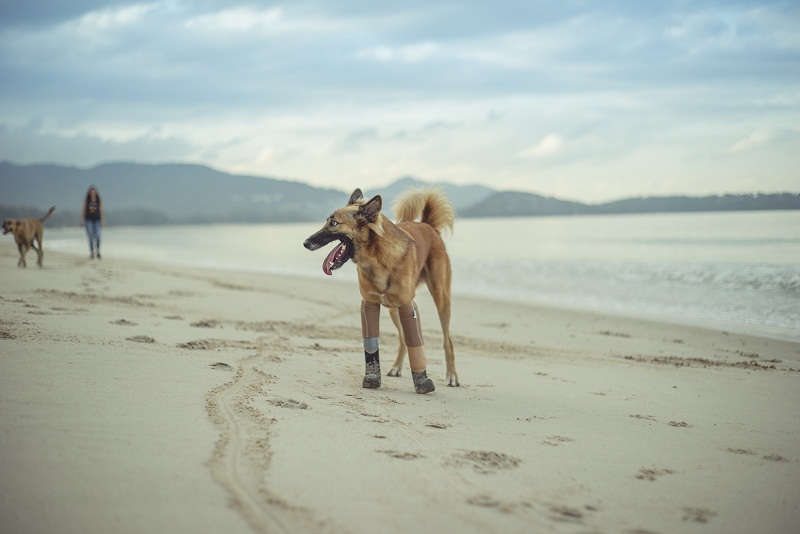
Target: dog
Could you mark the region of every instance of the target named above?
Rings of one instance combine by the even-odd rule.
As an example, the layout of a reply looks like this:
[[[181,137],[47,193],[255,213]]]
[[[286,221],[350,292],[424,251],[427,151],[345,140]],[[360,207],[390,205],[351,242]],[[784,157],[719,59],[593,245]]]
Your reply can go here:
[[[443,334],[446,365],[446,381],[449,386],[459,386],[453,345],[450,335],[451,301],[451,265],[441,235],[444,230],[452,231],[454,223],[454,209],[444,194],[434,188],[408,191],[395,203],[396,225],[382,213],[382,199],[379,194],[366,201],[360,189],[354,190],[347,204],[330,215],[321,229],[304,241],[307,250],[316,250],[334,241],[339,242],[325,259],[321,268],[328,276],[351,260],[356,264],[362,303],[362,318],[367,366],[364,387],[380,387],[380,373],[377,352],[377,339],[380,304],[388,308],[400,340],[396,357],[388,376],[400,377],[406,352],[412,365],[412,375],[418,394],[433,391],[433,383],[420,386],[412,358],[422,347],[418,312],[413,301],[417,287],[425,281],[436,306]],[[374,366],[370,369],[370,354],[374,355]],[[367,341],[371,339],[375,340],[372,348]],[[424,351],[421,360],[424,368]]]
[[[28,250],[32,247],[38,254],[37,265],[41,268],[44,254],[42,245],[43,235],[43,224],[51,215],[55,209],[55,205],[49,209],[46,215],[39,219],[30,217],[17,220],[17,219],[8,218],[3,221],[3,235],[13,233],[15,240],[17,244],[20,256],[18,263],[18,267],[27,267],[25,256]],[[37,247],[35,242],[39,242]]]

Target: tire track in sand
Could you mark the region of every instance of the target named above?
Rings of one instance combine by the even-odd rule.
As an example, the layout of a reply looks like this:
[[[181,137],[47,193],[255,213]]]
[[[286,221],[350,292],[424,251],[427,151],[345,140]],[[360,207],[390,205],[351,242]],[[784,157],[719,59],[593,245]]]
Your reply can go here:
[[[212,389],[206,396],[206,410],[220,435],[208,464],[213,477],[229,494],[230,506],[243,515],[256,532],[294,532],[300,524],[311,529],[314,523],[307,511],[291,505],[267,488],[267,472],[272,456],[269,446],[271,427],[276,421],[266,417],[248,402],[255,396],[264,394],[263,389],[273,378],[257,369],[254,364],[263,356],[259,350],[259,354],[244,357],[239,362],[235,376],[231,381]]]

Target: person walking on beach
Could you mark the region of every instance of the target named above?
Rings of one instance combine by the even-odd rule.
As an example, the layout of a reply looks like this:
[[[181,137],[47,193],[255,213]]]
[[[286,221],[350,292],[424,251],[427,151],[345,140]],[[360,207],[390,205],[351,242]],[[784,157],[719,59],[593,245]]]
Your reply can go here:
[[[101,259],[100,246],[101,229],[103,225],[104,215],[103,217],[102,201],[95,185],[89,187],[85,198],[81,215],[81,227],[85,226],[89,241],[90,253],[90,259],[94,259],[96,254],[97,259]]]

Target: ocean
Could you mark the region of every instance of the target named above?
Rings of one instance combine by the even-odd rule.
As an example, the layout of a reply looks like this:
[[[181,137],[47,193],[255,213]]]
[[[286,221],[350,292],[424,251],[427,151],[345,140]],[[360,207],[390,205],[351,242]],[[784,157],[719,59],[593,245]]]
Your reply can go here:
[[[454,235],[444,237],[453,267],[453,294],[531,303],[568,309],[606,313],[724,330],[800,342],[800,211],[745,212],[613,215],[568,217],[457,219]],[[108,227],[103,230],[103,253],[105,257],[137,259],[168,265],[324,278],[321,265],[329,247],[313,253],[303,249],[302,241],[322,226],[323,215],[318,223],[141,227]],[[88,244],[80,228],[46,229],[45,248],[88,256]],[[356,280],[355,267],[352,263],[333,273],[336,280]]]

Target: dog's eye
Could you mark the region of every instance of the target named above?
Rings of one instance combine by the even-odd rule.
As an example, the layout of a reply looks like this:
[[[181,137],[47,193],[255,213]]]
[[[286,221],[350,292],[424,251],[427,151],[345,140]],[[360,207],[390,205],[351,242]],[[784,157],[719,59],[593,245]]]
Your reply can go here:
[[[337,221],[333,220],[331,220],[329,224],[330,224],[331,227],[335,227],[339,225],[339,223]]]

